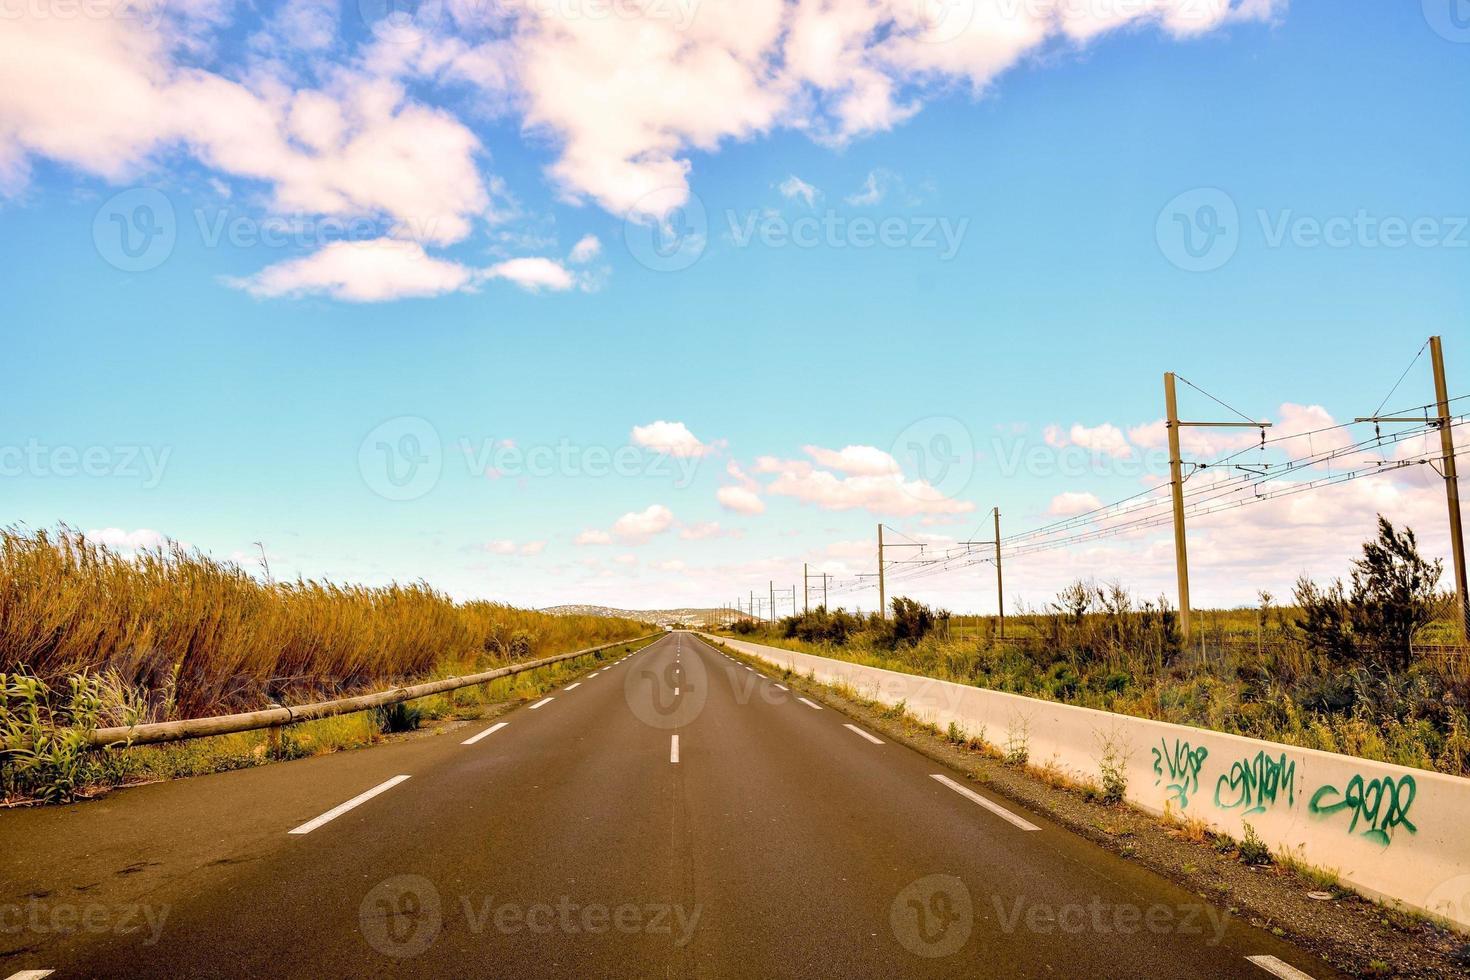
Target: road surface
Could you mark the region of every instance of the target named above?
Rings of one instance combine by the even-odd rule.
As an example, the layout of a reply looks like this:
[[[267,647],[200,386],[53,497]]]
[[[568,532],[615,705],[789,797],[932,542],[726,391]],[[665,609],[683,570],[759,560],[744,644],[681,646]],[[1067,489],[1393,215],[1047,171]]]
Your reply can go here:
[[[1202,977],[1337,976],[1325,963],[1206,905],[1198,897],[975,785],[907,747],[892,744],[686,633],[678,632],[496,721],[364,750],[125,790],[88,804],[0,813],[0,980],[12,977],[296,977],[375,976],[490,977]]]

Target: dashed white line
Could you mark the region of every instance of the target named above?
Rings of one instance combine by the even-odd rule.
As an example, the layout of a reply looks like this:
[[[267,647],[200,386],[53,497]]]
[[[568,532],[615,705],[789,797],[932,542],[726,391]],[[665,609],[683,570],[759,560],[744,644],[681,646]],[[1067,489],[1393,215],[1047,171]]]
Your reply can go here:
[[[53,974],[56,971],[48,969],[38,969],[36,970],[28,970],[17,972],[6,979],[8,980],[40,980]]]
[[[870,733],[855,725],[851,724],[844,724],[844,727],[872,743],[880,745],[884,744],[881,740]]]
[[[1271,955],[1259,955],[1245,957],[1249,962],[1272,974],[1285,980],[1313,980],[1312,976],[1300,970]]]
[[[675,734],[671,736],[670,763],[679,763],[679,735]]]
[[[507,726],[509,722],[499,722],[461,742],[462,745],[472,745],[491,734]]]
[[[536,710],[544,706],[554,700],[554,697],[549,696],[530,706],[529,710]]]
[[[575,689],[580,686],[581,682],[580,681],[571,684],[564,688],[564,691],[571,691]]]
[[[1039,831],[1040,828],[1014,813],[949,778],[941,774],[932,774],[932,778],[956,792],[1004,819],[1021,829],[1027,831]]]
[[[783,691],[787,691],[790,689],[778,683],[774,686]]]
[[[811,708],[818,710],[822,710],[821,706],[818,705],[804,697],[799,697],[796,699]]]
[[[680,688],[676,686],[673,692],[675,696],[678,696],[680,692]]]
[[[288,832],[292,835],[302,835],[307,834],[410,778],[410,775],[398,775],[384,782]]]

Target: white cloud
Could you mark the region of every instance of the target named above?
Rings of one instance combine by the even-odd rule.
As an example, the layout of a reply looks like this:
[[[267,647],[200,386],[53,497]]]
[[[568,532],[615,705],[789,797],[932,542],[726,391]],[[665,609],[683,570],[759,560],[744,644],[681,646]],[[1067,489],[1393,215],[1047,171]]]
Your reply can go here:
[[[889,181],[889,177],[885,171],[874,170],[869,172],[861,189],[845,198],[846,203],[855,206],[870,206],[880,203],[886,194]]]
[[[677,458],[701,457],[712,451],[714,447],[700,441],[683,422],[658,420],[643,426],[633,426],[630,438],[634,445],[656,452],[666,453]]]
[[[871,446],[849,445],[839,451],[810,445],[802,447],[819,465],[853,475],[875,476],[901,474],[901,468],[891,454]]]
[[[701,522],[685,526],[680,533],[680,538],[684,540],[702,540],[721,536],[721,525],[717,522],[710,522]]]
[[[576,278],[563,266],[554,260],[542,257],[522,257],[506,260],[491,266],[485,272],[486,278],[507,280],[530,292],[538,292],[543,289],[562,292],[576,286]]]
[[[1094,455],[1116,458],[1125,458],[1133,455],[1133,450],[1123,432],[1116,426],[1108,422],[1092,427],[1074,424],[1065,432],[1055,425],[1046,426],[1043,436],[1049,445],[1058,448],[1074,445],[1087,450]]]
[[[226,278],[227,283],[259,297],[297,296],[316,292],[351,302],[373,302],[412,297],[430,297],[467,288],[474,279],[470,270],[456,263],[430,257],[417,242],[382,239],[367,241],[334,241],[313,254],[272,265],[247,278]]]
[[[568,259],[572,264],[584,264],[595,258],[601,253],[602,247],[601,243],[597,236],[589,233],[585,235],[575,243],[569,254]]]
[[[1104,504],[1095,494],[1088,492],[1079,492],[1067,491],[1054,496],[1049,506],[1047,513],[1056,516],[1073,516],[1089,512],[1101,508]]]
[[[596,529],[586,529],[578,534],[574,540],[575,544],[584,546],[591,545],[607,545],[612,543],[612,537],[607,531]]]
[[[541,554],[544,550],[546,544],[544,540],[529,541],[521,543],[505,539],[498,539],[487,542],[484,546],[484,550],[489,553],[499,555],[519,555],[529,557]]]
[[[166,548],[170,539],[155,530],[143,528],[130,531],[114,527],[88,530],[83,537],[94,543],[101,544],[114,551],[128,554],[146,550]]]
[[[789,176],[777,186],[782,196],[791,200],[801,199],[809,209],[813,207],[820,192],[817,188],[793,174]]]
[[[727,486],[717,489],[716,500],[724,507],[735,512],[752,515],[764,512],[766,505],[757,493],[743,486]]]
[[[615,538],[628,543],[642,543],[652,537],[668,530],[674,522],[674,515],[667,506],[655,504],[640,512],[631,512],[623,515],[612,526],[611,533]]]

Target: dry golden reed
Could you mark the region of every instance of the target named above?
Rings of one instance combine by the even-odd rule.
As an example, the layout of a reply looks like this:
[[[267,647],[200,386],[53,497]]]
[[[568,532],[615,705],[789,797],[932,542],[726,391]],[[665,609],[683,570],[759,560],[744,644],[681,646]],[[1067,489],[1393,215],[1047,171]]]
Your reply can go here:
[[[84,672],[110,675],[110,681],[132,689],[154,719],[193,717],[257,707],[277,698],[293,700],[375,688],[410,679],[487,667],[641,635],[650,628],[630,621],[590,616],[556,616],[488,602],[457,603],[424,583],[376,588],[311,581],[260,583],[236,565],[173,545],[125,557],[64,526],[55,531],[0,530],[0,672],[29,671],[54,687],[65,676]]]

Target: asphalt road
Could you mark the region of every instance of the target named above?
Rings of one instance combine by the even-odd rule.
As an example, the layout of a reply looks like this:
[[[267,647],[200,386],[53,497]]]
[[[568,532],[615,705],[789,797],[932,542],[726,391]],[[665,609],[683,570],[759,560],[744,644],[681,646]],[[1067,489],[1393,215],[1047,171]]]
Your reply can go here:
[[[131,789],[83,805],[0,813],[0,980],[13,976],[97,977],[784,977],[1202,977],[1337,976],[1325,963],[1210,907],[1196,896],[966,781],[912,750],[885,741],[687,634],[675,634],[499,720],[364,750]]]

